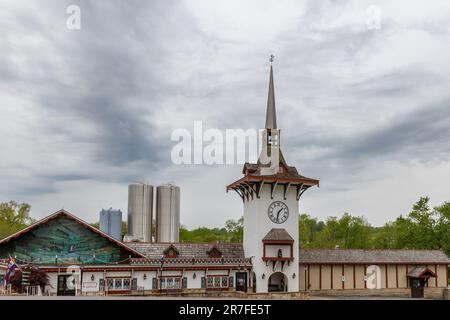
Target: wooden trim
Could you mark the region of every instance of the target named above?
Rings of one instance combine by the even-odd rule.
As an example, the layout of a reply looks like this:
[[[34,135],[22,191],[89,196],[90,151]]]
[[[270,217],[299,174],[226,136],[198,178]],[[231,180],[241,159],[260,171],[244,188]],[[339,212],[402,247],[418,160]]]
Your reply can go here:
[[[341,265],[342,273],[341,278],[342,285],[342,289],[345,289],[345,271],[344,264]],[[342,281],[343,277],[344,279],[344,281]]]
[[[292,257],[280,257],[282,258],[276,257],[262,257],[262,260],[265,261],[292,261],[295,259]]]
[[[353,266],[353,289],[356,289],[356,268],[354,263]]]
[[[334,279],[333,278],[333,266],[331,263],[330,267],[331,265],[331,273],[330,271],[331,277],[330,276],[331,280],[331,286],[330,286],[332,290],[334,286],[333,283]]]
[[[398,264],[395,265],[396,273],[396,288],[399,288],[398,275]]]
[[[322,266],[323,265],[319,264],[319,290],[323,289],[322,288]]]
[[[367,282],[365,278],[366,278],[367,274],[367,268],[365,263],[364,265],[364,282],[363,280],[364,284],[364,288],[367,289]]]
[[[388,266],[389,265],[385,264],[385,282],[386,288],[389,288],[389,284],[388,277],[389,279],[388,272]]]
[[[446,285],[448,285],[449,273],[448,269],[448,265],[445,265],[446,275]]]
[[[438,285],[438,277],[437,264],[435,264],[435,275],[436,273],[435,282],[435,286],[437,289]]]
[[[265,244],[280,244],[289,245],[293,244],[294,240],[263,240],[261,241]]]
[[[409,288],[409,284],[408,271],[408,264],[405,265],[405,269],[406,273],[405,271],[406,283],[406,287]]]
[[[308,281],[307,280],[308,289],[308,291],[311,285],[310,280],[310,266],[308,263],[307,267]]]

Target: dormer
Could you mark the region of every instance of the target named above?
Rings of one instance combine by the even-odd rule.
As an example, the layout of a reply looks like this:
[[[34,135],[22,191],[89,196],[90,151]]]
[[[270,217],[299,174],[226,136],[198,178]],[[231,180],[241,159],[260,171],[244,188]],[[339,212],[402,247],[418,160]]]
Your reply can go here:
[[[222,256],[222,252],[217,248],[218,247],[214,245],[212,248],[207,251],[208,257],[211,258],[221,258]]]
[[[165,259],[166,258],[177,258],[179,254],[179,252],[176,247],[172,244],[167,248],[163,251]]]

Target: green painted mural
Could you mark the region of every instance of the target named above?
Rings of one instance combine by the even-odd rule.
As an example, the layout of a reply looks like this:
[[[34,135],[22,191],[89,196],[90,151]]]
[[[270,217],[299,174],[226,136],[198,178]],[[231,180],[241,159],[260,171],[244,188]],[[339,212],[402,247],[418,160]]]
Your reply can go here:
[[[10,255],[15,256],[19,263],[52,264],[101,264],[118,262],[128,257],[129,253],[123,248],[103,237],[77,222],[66,216],[62,215],[4,244],[0,246],[0,258],[6,258]]]

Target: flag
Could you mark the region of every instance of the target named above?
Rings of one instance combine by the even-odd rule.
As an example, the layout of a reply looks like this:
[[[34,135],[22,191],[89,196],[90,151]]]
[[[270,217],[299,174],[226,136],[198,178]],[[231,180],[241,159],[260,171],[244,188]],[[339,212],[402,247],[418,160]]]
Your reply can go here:
[[[13,258],[11,257],[9,257],[8,265],[7,268],[4,280],[5,280],[5,285],[8,285],[9,283],[10,277],[14,272],[15,269],[18,268],[18,267]]]

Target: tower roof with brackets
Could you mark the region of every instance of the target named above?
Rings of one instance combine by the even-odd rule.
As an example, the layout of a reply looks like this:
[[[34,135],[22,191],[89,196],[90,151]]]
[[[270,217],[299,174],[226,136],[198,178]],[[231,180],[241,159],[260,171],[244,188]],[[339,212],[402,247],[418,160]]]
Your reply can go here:
[[[275,147],[269,148],[268,152],[279,152],[279,170],[273,174],[268,174],[264,172],[265,168],[269,168],[271,164],[262,164],[259,158],[257,163],[245,163],[242,171],[244,177],[227,186],[227,190],[235,190],[242,198],[245,194],[247,197],[254,192],[259,196],[258,187],[258,183],[265,182],[263,183],[282,184],[297,187],[298,198],[306,189],[312,186],[319,185],[319,180],[306,177],[300,174],[296,168],[296,167],[288,165],[279,146]],[[273,70],[272,61],[273,63],[273,54],[270,60],[271,63],[270,68],[269,88],[266,115],[266,124],[265,122],[266,132],[277,128],[274,87]]]

